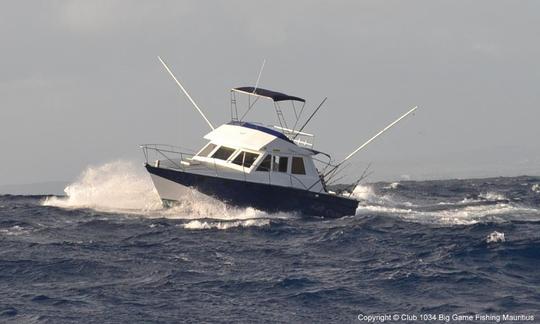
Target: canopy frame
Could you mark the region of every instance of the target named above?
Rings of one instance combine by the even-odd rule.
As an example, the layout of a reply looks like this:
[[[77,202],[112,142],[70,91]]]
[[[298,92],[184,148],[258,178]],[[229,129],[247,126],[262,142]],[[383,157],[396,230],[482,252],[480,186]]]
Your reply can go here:
[[[241,122],[259,100],[261,98],[271,99],[272,101],[280,127],[284,128],[288,128],[287,121],[281,107],[280,103],[283,101],[290,101],[294,114],[294,129],[300,119],[306,103],[305,99],[299,97],[287,95],[287,94],[262,88],[252,87],[239,87],[231,89],[231,120]],[[236,93],[239,93],[247,95],[248,104],[244,113],[239,117]],[[302,102],[302,106],[299,113],[294,101]]]

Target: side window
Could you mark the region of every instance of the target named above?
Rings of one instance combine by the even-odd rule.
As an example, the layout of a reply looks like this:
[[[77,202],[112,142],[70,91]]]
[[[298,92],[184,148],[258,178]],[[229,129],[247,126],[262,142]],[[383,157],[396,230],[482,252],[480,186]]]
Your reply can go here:
[[[243,151],[231,162],[238,165],[242,165],[245,167],[250,168],[255,160],[258,158],[259,154],[258,154]]]
[[[212,157],[217,159],[226,160],[234,153],[235,149],[229,148],[230,147],[221,146],[212,156]]]
[[[251,153],[249,152],[245,152],[244,165],[245,167],[250,168],[255,161],[259,156],[259,154]]]
[[[303,159],[302,157],[293,157],[292,160],[292,166],[291,173],[296,174],[306,175]]]
[[[216,145],[211,143],[210,143],[205,147],[204,147],[198,155],[199,156],[206,157],[215,149]]]
[[[288,157],[278,156],[274,156],[273,159],[273,165],[272,170],[274,171],[283,172],[287,172],[288,161]]]
[[[266,171],[266,172],[270,171],[271,165],[271,160],[272,156],[271,155],[267,155],[260,164],[257,169],[257,171]]]
[[[288,157],[280,157],[279,172],[287,172],[288,164]]]
[[[233,163],[238,165],[242,165],[242,164],[244,160],[244,153],[246,152],[240,152],[232,162]]]

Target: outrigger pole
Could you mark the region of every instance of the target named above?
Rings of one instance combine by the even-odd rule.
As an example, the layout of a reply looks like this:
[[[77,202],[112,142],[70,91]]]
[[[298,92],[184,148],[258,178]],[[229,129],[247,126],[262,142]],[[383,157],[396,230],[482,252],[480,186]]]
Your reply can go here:
[[[213,131],[215,129],[214,127],[205,115],[192,98],[187,91],[178,80],[166,64],[161,58],[159,55],[158,58],[159,60],[165,68],[166,70],[171,76],[180,88],[204,119]]]
[[[330,171],[325,174],[324,177],[325,177],[335,171],[345,162],[370,143],[379,136],[381,135],[400,121],[407,116],[413,112],[419,107],[415,105],[415,107],[411,109],[396,120],[387,126],[372,137],[351,153],[344,159],[333,167]]]

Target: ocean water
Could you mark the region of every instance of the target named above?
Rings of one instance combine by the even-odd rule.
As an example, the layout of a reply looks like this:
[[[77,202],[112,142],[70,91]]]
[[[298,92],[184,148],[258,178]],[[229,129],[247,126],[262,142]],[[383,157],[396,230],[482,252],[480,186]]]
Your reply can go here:
[[[534,316],[537,323],[540,319],[540,177],[527,177],[362,184],[353,193],[361,202],[356,214],[338,219],[326,220],[291,214],[268,214],[258,210],[232,208],[192,192],[179,207],[163,209],[149,179],[138,164],[116,162],[88,169],[66,189],[67,197],[0,195],[0,322],[29,323],[171,323],[176,322],[211,323],[356,323],[359,315],[396,314],[420,315],[515,314]]]

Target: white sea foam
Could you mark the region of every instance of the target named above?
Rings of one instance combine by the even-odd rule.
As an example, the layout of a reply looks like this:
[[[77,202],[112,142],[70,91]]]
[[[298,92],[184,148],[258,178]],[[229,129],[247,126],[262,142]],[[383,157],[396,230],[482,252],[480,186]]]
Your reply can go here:
[[[29,233],[31,231],[29,230],[17,225],[16,225],[9,228],[6,228],[0,229],[0,234],[3,234],[9,236],[17,236]]]
[[[539,185],[538,183],[533,185],[532,184],[531,189],[533,192],[540,193],[540,183]]]
[[[386,185],[385,189],[397,189],[400,185],[400,183],[398,182],[394,182],[392,183],[390,183],[387,187]]]
[[[362,215],[374,213],[379,213],[390,214],[405,220],[414,222],[447,225],[467,225],[474,224],[485,221],[504,221],[514,217],[524,220],[536,220],[540,215],[540,210],[508,202],[508,198],[501,193],[493,192],[486,192],[479,194],[478,199],[466,198],[457,203],[453,202],[440,202],[436,205],[445,206],[449,206],[445,209],[441,210],[430,211],[428,206],[417,205],[407,201],[400,201],[399,198],[393,195],[377,195],[371,186],[367,185],[359,185],[353,191],[353,197],[360,200],[359,208],[357,208],[356,215]],[[495,204],[481,204],[487,201]],[[479,203],[471,206],[470,204]]]
[[[65,188],[66,197],[48,197],[42,203],[43,205],[69,209],[87,208],[105,212],[137,215],[150,218],[193,219],[216,219],[228,221],[235,220],[247,220],[243,223],[239,221],[238,225],[225,223],[207,223],[210,228],[224,229],[235,226],[261,226],[259,222],[250,221],[254,219],[289,218],[291,214],[283,213],[269,214],[254,208],[238,208],[229,206],[220,201],[202,194],[194,190],[190,190],[182,200],[172,208],[164,208],[150,178],[142,167],[133,162],[123,161],[116,161],[97,166],[91,166],[84,170],[77,181]]]
[[[402,207],[365,204],[361,204],[357,210],[357,215],[369,213],[388,213],[401,218],[405,220],[423,223],[429,223],[445,225],[469,225],[488,220],[491,221],[503,221],[511,217],[518,217],[522,220],[531,219],[537,219],[540,214],[538,209],[502,203],[489,205],[466,206],[436,211],[426,211]]]
[[[488,243],[494,243],[505,242],[505,234],[500,232],[494,231],[487,236],[486,241]]]
[[[241,227],[257,227],[266,226],[270,224],[270,220],[266,219],[247,219],[249,220],[225,221],[209,221],[193,220],[183,225],[184,228],[192,230],[211,229],[216,229],[225,230],[230,228]]]
[[[507,197],[500,193],[492,192],[488,192],[484,193],[479,194],[479,198],[491,201],[494,201],[507,200]]]

